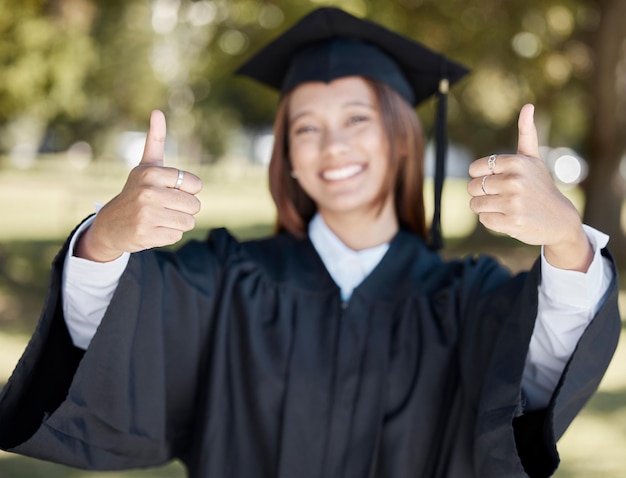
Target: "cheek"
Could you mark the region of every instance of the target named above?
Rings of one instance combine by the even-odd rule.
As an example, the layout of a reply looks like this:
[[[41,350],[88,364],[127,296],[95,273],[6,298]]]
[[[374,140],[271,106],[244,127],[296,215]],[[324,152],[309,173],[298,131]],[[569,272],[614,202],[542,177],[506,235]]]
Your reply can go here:
[[[313,162],[317,155],[317,149],[313,143],[309,142],[310,143],[297,143],[293,145],[290,149],[290,156],[292,167],[293,169],[297,169],[306,168]]]
[[[364,138],[361,143],[364,147],[371,155],[376,164],[373,166],[386,169],[389,165],[390,149],[386,140],[385,136],[379,133],[380,134],[372,134]]]

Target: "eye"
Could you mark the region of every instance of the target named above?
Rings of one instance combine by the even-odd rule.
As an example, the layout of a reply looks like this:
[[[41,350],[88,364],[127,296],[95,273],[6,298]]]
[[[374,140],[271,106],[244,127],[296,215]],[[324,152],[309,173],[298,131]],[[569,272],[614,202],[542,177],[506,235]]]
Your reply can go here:
[[[294,133],[294,135],[301,135],[310,134],[316,132],[317,130],[314,126],[310,125],[303,125],[295,128]]]
[[[354,115],[349,118],[348,123],[351,125],[367,122],[370,118],[364,115]]]

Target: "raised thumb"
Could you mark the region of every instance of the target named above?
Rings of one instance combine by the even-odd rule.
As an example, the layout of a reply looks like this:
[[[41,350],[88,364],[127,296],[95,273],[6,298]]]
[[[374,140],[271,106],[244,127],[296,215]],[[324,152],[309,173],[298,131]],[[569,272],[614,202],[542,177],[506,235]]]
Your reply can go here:
[[[530,104],[526,104],[521,109],[518,121],[518,129],[519,133],[518,138],[518,145],[517,152],[521,155],[540,158],[539,145],[537,131],[534,121],[534,105]]]
[[[162,166],[164,157],[164,149],[166,134],[166,121],[163,112],[155,110],[151,112],[149,130],[147,135],[143,154],[141,160],[141,164],[148,164]]]

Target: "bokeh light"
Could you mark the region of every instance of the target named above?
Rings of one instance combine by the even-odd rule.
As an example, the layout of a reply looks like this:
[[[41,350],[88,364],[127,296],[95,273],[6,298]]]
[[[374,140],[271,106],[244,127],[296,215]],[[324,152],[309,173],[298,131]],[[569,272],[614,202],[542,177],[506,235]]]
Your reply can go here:
[[[502,126],[512,120],[517,114],[522,95],[521,87],[515,76],[497,67],[484,66],[474,72],[464,93],[464,100],[467,105],[478,114],[482,115],[488,122],[495,126]]]
[[[555,35],[562,38],[568,37],[571,35],[575,25],[573,14],[569,9],[561,5],[555,5],[548,9],[546,14],[546,18],[550,31]]]
[[[564,185],[574,185],[578,184],[586,178],[588,173],[588,166],[586,161],[570,148],[562,147],[550,149],[543,153],[546,158],[546,163],[557,181]]]
[[[513,48],[518,55],[527,58],[536,58],[541,52],[541,41],[535,34],[528,32],[521,32],[514,36],[512,43]]]
[[[242,53],[247,49],[248,43],[248,39],[246,35],[241,32],[237,30],[228,30],[221,35],[219,41],[219,45],[222,50],[226,53],[230,55],[236,55]]]
[[[217,7],[213,1],[201,0],[190,4],[186,13],[186,20],[194,26],[199,27],[211,24],[216,18],[218,11]]]
[[[154,0],[152,8],[152,26],[154,31],[159,34],[165,35],[174,30],[178,22],[178,14],[180,7],[180,0]]]
[[[271,29],[279,27],[283,23],[284,19],[284,13],[277,5],[269,4],[262,7],[258,19],[260,26],[266,29]]]
[[[565,56],[559,53],[552,53],[547,59],[545,65],[545,71],[547,79],[554,85],[556,86],[564,84],[570,78],[572,71],[572,65]]]

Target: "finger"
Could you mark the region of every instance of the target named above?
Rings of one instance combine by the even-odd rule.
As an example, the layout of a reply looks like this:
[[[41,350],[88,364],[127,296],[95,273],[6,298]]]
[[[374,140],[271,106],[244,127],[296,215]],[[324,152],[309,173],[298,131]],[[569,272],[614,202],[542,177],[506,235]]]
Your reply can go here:
[[[517,196],[495,195],[483,195],[470,198],[470,208],[475,214],[490,213],[499,213],[507,217],[510,221],[514,222],[519,220],[523,217],[527,216],[524,211],[524,199]]]
[[[143,155],[140,164],[149,164],[157,166],[163,166],[165,138],[166,138],[166,122],[164,114],[160,110],[155,110],[151,113],[149,130],[146,139]]]
[[[183,213],[163,208],[155,208],[148,212],[143,212],[150,215],[150,223],[138,224],[134,235],[137,246],[140,250],[149,247],[153,247],[164,244],[164,240],[158,236],[163,234],[168,237],[171,231],[176,231],[183,233],[192,230],[195,226],[195,219],[193,215]]]
[[[197,176],[187,171],[182,170],[178,169],[174,169],[175,173],[175,178],[173,184],[170,180],[170,185],[165,185],[168,187],[188,193],[194,195],[199,193],[202,189],[202,183],[201,179]]]
[[[490,175],[488,174],[468,181],[467,192],[473,197],[478,197],[488,195],[495,195],[500,194],[501,190],[500,185],[501,179],[499,175]]]
[[[518,187],[516,178],[506,174],[498,174],[494,175],[490,174],[486,174],[486,175],[475,178],[469,181],[467,187],[468,193],[473,197],[492,196],[509,195],[515,192]]]
[[[200,200],[194,195],[182,191],[174,190],[168,190],[164,205],[166,209],[192,215],[199,213],[201,206]]]
[[[488,156],[478,159],[472,162],[469,167],[469,173],[471,178],[480,178],[486,175],[496,175],[501,173],[506,170],[506,162],[510,159],[510,155],[500,154]],[[490,159],[492,163],[490,167]]]
[[[534,106],[531,104],[526,104],[521,109],[518,122],[518,129],[519,133],[518,140],[518,154],[526,156],[540,158],[538,137],[536,127],[534,121]]]
[[[147,248],[160,247],[172,245],[180,241],[183,237],[184,231],[165,227],[156,227],[151,232],[149,240],[146,244],[142,244],[137,247],[138,250],[143,250]]]
[[[504,212],[500,208],[500,202],[497,196],[484,196],[480,196],[472,197],[469,204],[472,211],[477,214],[488,213],[500,213]]]
[[[501,233],[507,233],[508,226],[506,217],[504,214],[497,212],[486,212],[480,213],[478,215],[479,220],[485,227],[494,232]]]
[[[195,226],[195,217],[191,214],[187,214],[182,212],[165,209],[159,216],[159,225],[158,227],[176,230],[184,232],[192,230]]]
[[[170,189],[174,189],[178,183],[179,174],[180,170],[175,168],[167,167],[153,167],[149,165],[137,167],[135,172],[141,183],[153,186]],[[183,171],[183,179],[180,185],[176,190],[195,195],[199,193],[202,189],[202,182],[199,177],[187,171]]]

